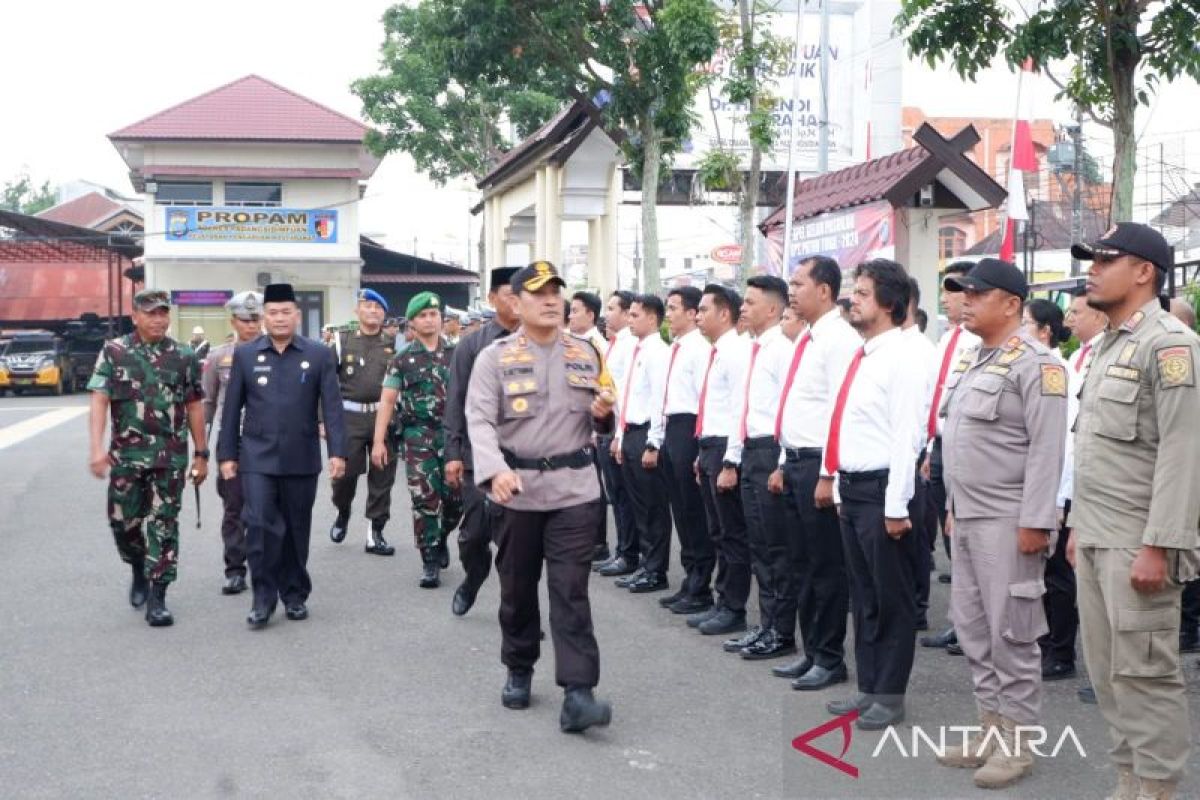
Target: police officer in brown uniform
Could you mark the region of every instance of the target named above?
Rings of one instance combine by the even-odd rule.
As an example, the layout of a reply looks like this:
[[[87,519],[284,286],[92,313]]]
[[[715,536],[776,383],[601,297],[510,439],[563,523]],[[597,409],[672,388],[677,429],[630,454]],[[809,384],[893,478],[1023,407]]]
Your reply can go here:
[[[395,351],[394,339],[382,328],[388,308],[386,300],[372,289],[360,290],[356,311],[359,321],[359,328],[352,332],[338,332],[334,341],[347,437],[348,455],[345,475],[332,481],[332,499],[338,513],[329,533],[332,541],[342,543],[347,533],[352,504],[360,474],[367,472],[368,494],[365,514],[369,522],[365,549],[368,553],[385,556],[394,555],[394,547],[383,537],[383,530],[390,517],[391,494],[396,472],[395,446],[388,437],[388,458],[381,468],[369,460],[384,376]]]
[[[470,378],[466,407],[469,436],[473,447],[475,481],[489,496],[501,594],[499,617],[502,634],[502,660],[509,672],[501,700],[508,709],[529,706],[532,671],[540,653],[539,581],[545,560],[550,604],[550,628],[555,651],[556,682],[566,690],[559,725],[564,732],[580,732],[593,725],[607,725],[612,714],[609,704],[592,697],[599,678],[599,651],[593,632],[588,586],[597,519],[603,508],[593,458],[592,433],[612,431],[614,395],[601,356],[591,342],[562,331],[562,280],[551,263],[540,260],[514,274],[511,285],[518,298],[521,327],[511,335],[498,340],[479,355]]]
[[[1159,296],[1173,261],[1170,249],[1160,233],[1144,225],[1120,222],[1092,246],[1074,246],[1073,256],[1091,261],[1086,284],[1088,304],[1108,315],[1109,327],[1095,351],[1083,385],[1075,434],[1075,478],[1068,557],[1075,563],[1083,652],[1101,711],[1109,725],[1112,744],[1110,754],[1118,769],[1117,800],[1162,800],[1173,797],[1190,750],[1190,724],[1178,643],[1182,584],[1195,576],[1200,514],[1200,455],[1195,428],[1200,417],[1200,385],[1195,374],[1200,348],[1197,336],[1160,307]]]
[[[943,450],[952,546],[952,590],[950,616],[971,670],[982,732],[963,748],[949,748],[939,761],[948,766],[976,768],[975,783],[982,788],[1000,788],[1016,782],[1032,770],[1033,758],[1017,735],[1017,726],[1039,725],[1041,706],[1041,658],[1037,639],[1047,631],[1042,601],[1044,568],[1052,533],[1057,530],[1056,498],[1065,450],[1067,375],[1058,357],[1022,328],[1022,304],[1029,291],[1021,270],[1006,261],[984,258],[966,274],[946,277],[945,288],[965,293],[963,319],[966,329],[982,338],[980,344],[964,353],[945,383]]]

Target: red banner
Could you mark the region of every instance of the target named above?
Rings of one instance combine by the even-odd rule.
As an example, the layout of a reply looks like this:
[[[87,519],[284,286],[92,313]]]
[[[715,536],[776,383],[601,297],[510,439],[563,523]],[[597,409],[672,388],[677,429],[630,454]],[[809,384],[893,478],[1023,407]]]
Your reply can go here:
[[[880,201],[863,206],[831,212],[794,222],[792,230],[792,244],[788,268],[782,270],[784,226],[781,222],[767,232],[770,273],[788,278],[797,263],[809,256],[824,255],[836,259],[846,275],[862,262],[878,257],[893,258],[895,249],[894,210],[888,201]]]

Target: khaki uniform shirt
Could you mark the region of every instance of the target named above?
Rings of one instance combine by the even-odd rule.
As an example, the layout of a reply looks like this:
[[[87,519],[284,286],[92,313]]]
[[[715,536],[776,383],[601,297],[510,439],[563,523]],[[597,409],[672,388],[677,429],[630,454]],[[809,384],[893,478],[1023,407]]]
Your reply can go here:
[[[237,342],[228,342],[212,350],[208,357],[202,377],[202,385],[204,393],[203,406],[206,424],[215,427],[215,421],[220,419],[233,362],[233,355]]]
[[[595,394],[603,382],[601,357],[589,341],[564,333],[548,346],[532,342],[520,328],[515,334],[499,339],[480,353],[471,373],[466,402],[467,431],[473,451],[474,475],[477,485],[487,490],[491,478],[508,469],[501,448],[520,458],[541,458],[570,454],[592,444],[593,420],[590,410]],[[546,511],[565,508],[600,499],[600,487],[593,463],[576,469],[536,470],[516,470],[523,488],[506,506],[515,510]]]
[[[352,332],[338,333],[335,342],[335,350],[338,355],[338,376],[340,392],[344,400],[362,403],[375,403],[380,399],[384,377],[395,351],[389,338],[381,332],[374,335],[366,335],[357,330]]]
[[[948,489],[948,508],[957,519],[1016,518],[1019,527],[1047,530],[1057,529],[1056,498],[1063,462],[1066,430],[1067,374],[1058,356],[1024,331],[1017,331],[998,348],[987,350],[976,347],[965,352],[945,381],[945,399],[941,412],[945,419],[943,438],[944,473]]]
[[[1079,545],[1106,548],[1139,549],[1143,544],[1191,552],[1197,547],[1200,512],[1200,392],[1196,377],[1200,338],[1160,307],[1157,299],[1145,305],[1116,330],[1109,329],[1095,350],[1080,395],[1080,409],[1075,429],[1075,481],[1071,520]]]

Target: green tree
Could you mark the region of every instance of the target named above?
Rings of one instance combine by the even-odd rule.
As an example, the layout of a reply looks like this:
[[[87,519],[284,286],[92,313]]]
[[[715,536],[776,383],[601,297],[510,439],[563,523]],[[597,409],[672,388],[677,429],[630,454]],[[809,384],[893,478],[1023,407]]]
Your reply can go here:
[[[1001,52],[1012,66],[1030,59],[1041,70],[1053,62],[1066,61],[1070,73],[1063,80],[1046,71],[1060,89],[1058,97],[1071,99],[1092,121],[1112,129],[1114,144],[1112,221],[1128,221],[1132,215],[1136,149],[1135,123],[1138,104],[1146,105],[1161,79],[1169,81],[1183,74],[1200,80],[1200,50],[1195,43],[1200,20],[1200,5],[1194,0],[1064,0],[1040,5],[1038,10],[1023,20],[1016,20],[1005,0],[902,0],[896,27],[907,37],[910,53],[923,57],[932,67],[946,59],[963,79],[973,80],[979,69],[991,65]]]
[[[32,215],[55,205],[56,200],[55,193],[49,181],[44,181],[40,187],[36,187],[28,173],[21,173],[6,181],[0,193],[0,209]]]
[[[621,147],[642,184],[642,229],[644,241],[644,289],[655,292],[660,286],[656,202],[662,168],[679,149],[693,126],[691,104],[700,79],[694,68],[709,61],[718,47],[718,9],[708,0],[498,0],[430,0],[451,6],[456,22],[447,44],[456,75],[520,86],[554,86],[561,96],[576,99],[597,98],[610,125],[626,131]]]

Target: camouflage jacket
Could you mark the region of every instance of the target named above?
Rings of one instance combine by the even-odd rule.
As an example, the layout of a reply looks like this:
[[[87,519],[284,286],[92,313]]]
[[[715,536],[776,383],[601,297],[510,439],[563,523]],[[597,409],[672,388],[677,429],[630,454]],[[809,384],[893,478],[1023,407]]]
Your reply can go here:
[[[154,469],[186,467],[188,454],[188,422],[186,404],[203,399],[199,361],[192,350],[168,337],[155,344],[143,342],[136,332],[105,343],[87,386],[88,390],[103,392],[109,396],[112,428],[110,451],[115,463]]]
[[[454,348],[443,338],[438,349],[429,351],[420,341],[415,339],[393,357],[390,363],[383,383],[383,387],[398,390],[396,418],[400,427],[441,427],[445,409],[450,362]]]

